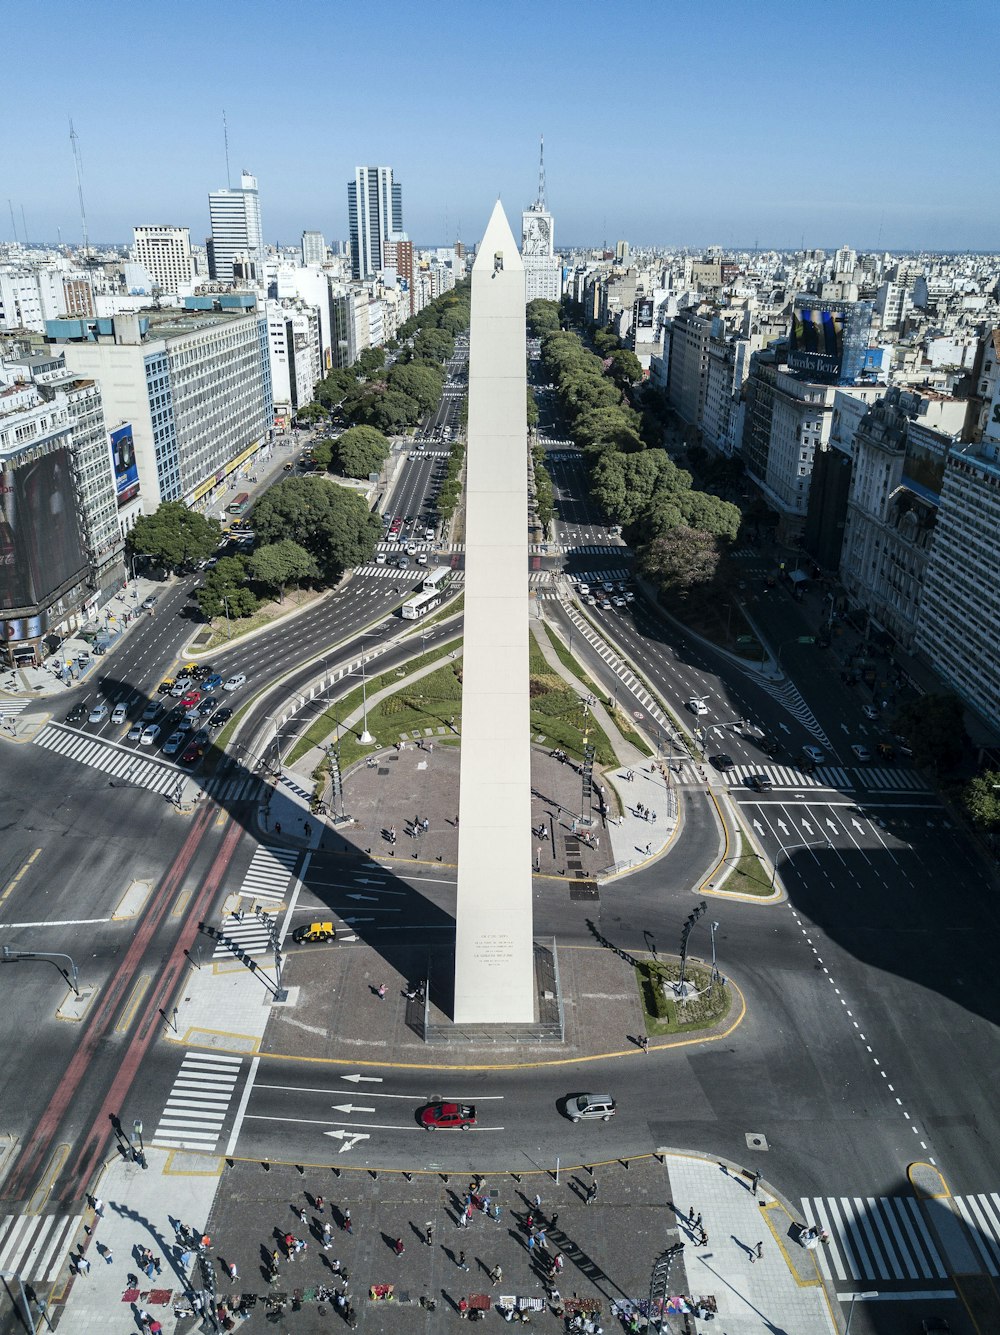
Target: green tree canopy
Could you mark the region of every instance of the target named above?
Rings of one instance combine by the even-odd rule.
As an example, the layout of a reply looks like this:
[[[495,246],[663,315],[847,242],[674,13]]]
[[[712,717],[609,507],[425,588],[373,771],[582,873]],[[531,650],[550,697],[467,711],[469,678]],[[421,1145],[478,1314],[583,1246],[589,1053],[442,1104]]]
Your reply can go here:
[[[383,346],[365,348],[355,361],[353,368],[357,374],[366,378],[370,378],[378,373],[385,364],[386,355]]]
[[[296,411],[296,420],[312,423],[317,421],[325,415],[325,407],[319,402],[314,401],[304,405]]]
[[[330,470],[335,449],[336,441],[329,439],[324,439],[313,443],[312,451],[317,465],[323,470]]]
[[[601,328],[594,331],[591,339],[594,349],[603,357],[613,353],[621,347],[620,339],[614,332],[606,328]]]
[[[956,695],[942,692],[923,695],[901,707],[893,718],[893,728],[907,738],[916,764],[940,772],[956,768],[966,751],[968,742],[962,703]]]
[[[407,395],[417,403],[423,413],[427,413],[436,407],[440,400],[443,384],[443,376],[440,370],[430,364],[418,362],[407,364],[395,364],[388,373],[388,382],[390,387]]]
[[[685,597],[697,589],[711,584],[717,576],[721,559],[721,553],[717,539],[710,534],[681,525],[649,543],[639,554],[639,565],[644,574],[668,597]]]
[[[965,785],[962,794],[962,802],[969,817],[979,829],[989,832],[994,832],[1000,828],[1000,772],[991,770],[976,776]]]
[[[324,378],[317,383],[314,392],[316,399],[321,403],[327,406],[334,406],[349,392],[357,387],[357,378],[353,371],[346,368],[337,368],[329,371]]]
[[[349,478],[366,479],[371,473],[378,473],[391,452],[389,442],[379,430],[369,426],[355,426],[344,432],[333,444],[333,454],[339,471]]]
[[[632,524],[648,509],[656,496],[675,497],[685,492],[690,483],[690,475],[677,468],[664,450],[646,450],[629,454],[608,450],[597,459],[591,474],[591,492],[597,502],[612,519],[624,525]]]
[[[607,372],[619,386],[630,386],[639,383],[642,378],[642,366],[634,352],[627,349],[619,349],[611,353],[611,364]]]
[[[221,533],[219,522],[191,510],[180,501],[162,502],[152,515],[139,517],[127,537],[128,550],[135,555],[147,555],[160,564],[172,568],[208,559],[218,549]]]
[[[240,557],[226,557],[220,559],[214,569],[207,573],[196,593],[196,600],[203,615],[210,620],[227,614],[231,619],[252,615],[259,605],[259,600],[247,584],[246,562]]]
[[[534,299],[526,305],[526,318],[529,329],[533,336],[539,337],[545,333],[560,330],[559,303],[541,299]]]
[[[335,581],[345,568],[361,564],[370,559],[382,534],[382,525],[377,515],[370,513],[363,495],[313,474],[305,477],[287,477],[274,486],[253,507],[254,528],[263,544],[276,543],[288,538],[302,546],[315,560],[321,578],[327,582]]]
[[[288,584],[298,585],[306,580],[318,578],[319,570],[316,561],[302,546],[290,539],[285,539],[276,543],[267,544],[258,548],[249,559],[247,563],[251,577],[256,581],[276,590],[279,596],[279,601],[283,601],[285,589]]]
[[[621,403],[615,406],[591,409],[581,413],[575,420],[573,426],[573,438],[581,448],[598,447],[605,449],[610,446],[618,450],[631,451],[643,447],[639,432],[639,415]]]
[[[454,348],[454,338],[443,330],[432,328],[423,328],[415,335],[413,341],[414,360],[425,360],[434,364],[442,364],[452,355]]]
[[[708,532],[723,540],[734,541],[738,535],[743,516],[737,506],[712,494],[692,489],[684,493],[681,499],[684,521],[689,527]]]

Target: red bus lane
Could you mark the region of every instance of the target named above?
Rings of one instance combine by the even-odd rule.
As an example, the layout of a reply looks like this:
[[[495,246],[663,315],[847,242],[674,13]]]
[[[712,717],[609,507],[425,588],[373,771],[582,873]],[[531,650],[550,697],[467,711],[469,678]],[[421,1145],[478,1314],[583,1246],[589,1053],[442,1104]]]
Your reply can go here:
[[[219,890],[244,830],[242,824],[231,822],[218,852],[198,893],[192,901],[181,932],[120,1064],[87,1137],[85,1145],[65,1179],[61,1195],[65,1202],[72,1200],[83,1190],[97,1167],[112,1133],[111,1117],[120,1112],[140,1065],[170,1012],[168,1004],[187,965],[185,953],[194,943],[202,920]]]
[[[20,1157],[5,1185],[4,1194],[8,1200],[18,1200],[29,1194],[29,1182],[49,1153],[61,1123],[74,1099],[97,1049],[105,1037],[122,998],[138,969],[149,943],[162,921],[211,823],[214,809],[204,809],[196,817],[182,847],[161,881],[155,897],[114,975],[105,988],[104,993],[53,1095],[22,1150]]]

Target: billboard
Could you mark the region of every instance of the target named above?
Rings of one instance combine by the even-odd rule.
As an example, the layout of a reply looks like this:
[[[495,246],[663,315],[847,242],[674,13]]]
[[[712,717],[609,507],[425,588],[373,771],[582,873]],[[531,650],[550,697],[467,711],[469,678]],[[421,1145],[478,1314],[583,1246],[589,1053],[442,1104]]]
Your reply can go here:
[[[636,322],[637,328],[652,328],[654,323],[654,307],[652,299],[648,298],[641,298],[637,304],[637,315]]]
[[[796,305],[793,311],[788,366],[792,369],[818,375],[840,377],[843,359],[845,312],[828,306],[810,307]]]
[[[68,449],[60,449],[17,467],[0,469],[0,610],[29,607],[45,602],[49,596],[85,573],[88,568],[80,531]]]
[[[115,481],[118,508],[120,509],[139,494],[139,479],[131,424],[126,424],[110,432],[110,444]]]

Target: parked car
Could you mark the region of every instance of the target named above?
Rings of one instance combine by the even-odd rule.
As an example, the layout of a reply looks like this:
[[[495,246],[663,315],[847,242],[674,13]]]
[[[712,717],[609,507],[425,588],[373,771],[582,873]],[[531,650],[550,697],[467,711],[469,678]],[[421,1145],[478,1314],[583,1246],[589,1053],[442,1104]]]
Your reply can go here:
[[[154,595],[148,595],[142,602],[141,606],[143,610],[150,610],[157,604],[157,597]]]
[[[100,702],[91,708],[88,718],[88,722],[92,724],[103,722],[108,716],[109,712],[108,704],[104,702]]]
[[[247,678],[245,674],[241,673],[232,676],[224,682],[223,689],[228,692],[236,691],[246,684]]]
[[[419,1113],[420,1124],[428,1131],[459,1128],[466,1131],[476,1124],[476,1105],[448,1102],[438,1102],[426,1106]]]
[[[599,1120],[608,1121],[617,1113],[616,1101],[608,1094],[586,1093],[567,1098],[566,1114],[573,1123],[577,1123],[581,1120]]]
[[[175,678],[166,677],[160,682],[157,688],[158,693],[163,694],[170,693],[175,685]]]
[[[119,702],[115,707],[111,716],[111,720],[114,725],[120,725],[127,721],[128,706],[123,702]]]

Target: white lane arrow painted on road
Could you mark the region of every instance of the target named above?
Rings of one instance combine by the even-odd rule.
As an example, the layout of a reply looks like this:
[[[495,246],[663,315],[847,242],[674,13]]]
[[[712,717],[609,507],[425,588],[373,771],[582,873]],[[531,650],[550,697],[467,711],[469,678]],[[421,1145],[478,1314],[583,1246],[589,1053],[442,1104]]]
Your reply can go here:
[[[813,833],[812,827],[809,822],[804,819],[800,822],[805,831],[811,834]]]
[[[753,820],[753,825],[755,829],[759,834],[764,835],[764,828],[762,824],[756,819]]]
[[[861,822],[856,819],[852,817],[852,824],[859,832],[863,832],[864,828]]]
[[[787,835],[789,833],[788,828],[784,822],[780,819],[775,822],[783,835]]]
[[[790,728],[782,722],[779,722],[778,726],[784,731],[789,734]]]
[[[840,726],[843,732],[849,735],[850,731],[849,726],[841,722]]]
[[[371,922],[375,919],[368,917],[344,916],[344,922],[353,925],[355,924]]]
[[[349,1114],[355,1112],[373,1113],[377,1110],[373,1107],[365,1107],[348,1104],[346,1105],[331,1105],[333,1110]]]
[[[356,876],[352,878],[356,884],[369,885],[379,885],[383,883],[382,878],[378,878],[361,876]]]
[[[355,893],[348,893],[345,897],[357,901],[362,901],[374,903],[377,902],[377,897]]]
[[[360,1082],[379,1083],[383,1083],[383,1078],[366,1076],[359,1073],[353,1073],[348,1075],[342,1075],[340,1078],[346,1081],[356,1084]]]
[[[829,827],[835,831],[839,829],[838,825],[831,819],[827,817],[826,823]]]

